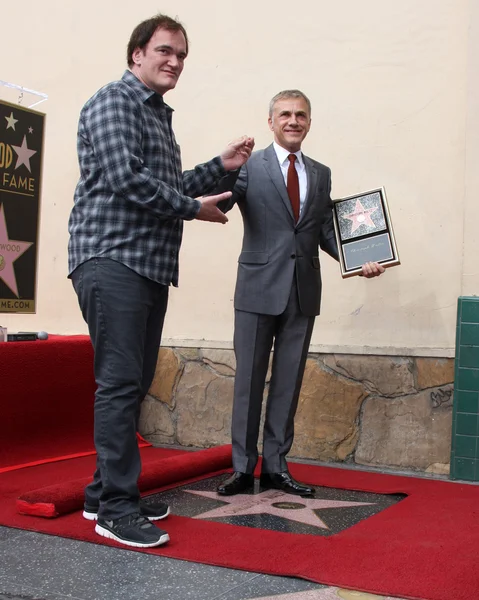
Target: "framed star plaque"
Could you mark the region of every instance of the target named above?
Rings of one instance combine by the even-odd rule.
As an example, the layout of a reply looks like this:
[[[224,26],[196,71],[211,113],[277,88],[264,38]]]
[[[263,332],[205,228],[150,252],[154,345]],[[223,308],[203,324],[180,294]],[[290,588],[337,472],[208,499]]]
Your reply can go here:
[[[45,115],[22,106],[0,101],[0,313],[36,313],[36,281],[41,182],[44,128]]]
[[[341,274],[343,278],[361,274],[363,264],[367,262],[377,262],[386,267],[394,266],[400,263],[388,207],[385,190],[382,186],[381,188],[376,189],[333,201],[333,219],[340,260]]]

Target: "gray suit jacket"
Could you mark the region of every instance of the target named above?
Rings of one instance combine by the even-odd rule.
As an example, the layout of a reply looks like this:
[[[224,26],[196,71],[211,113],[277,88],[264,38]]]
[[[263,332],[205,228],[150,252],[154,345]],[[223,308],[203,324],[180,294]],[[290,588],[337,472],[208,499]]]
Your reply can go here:
[[[277,316],[285,310],[289,297],[295,271],[301,312],[307,316],[319,315],[321,296],[321,272],[319,256],[319,246],[338,261],[338,251],[335,239],[332,218],[332,203],[330,198],[331,182],[331,173],[329,168],[303,155],[308,179],[308,193],[299,221],[295,223],[290,201],[281,170],[273,145],[254,153],[240,172],[230,200],[217,204],[225,213],[237,203],[244,221],[244,234],[242,250],[238,260],[238,271],[234,304],[237,310]]]

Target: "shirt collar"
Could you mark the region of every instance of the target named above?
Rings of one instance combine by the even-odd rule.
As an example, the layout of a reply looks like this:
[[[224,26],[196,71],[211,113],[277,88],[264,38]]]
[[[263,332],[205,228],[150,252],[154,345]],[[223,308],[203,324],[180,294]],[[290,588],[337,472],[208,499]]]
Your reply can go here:
[[[122,81],[128,85],[132,89],[133,89],[140,98],[143,103],[151,99],[161,105],[165,106],[166,110],[173,111],[173,109],[167,105],[164,101],[162,96],[147,86],[136,77],[130,70],[126,70],[122,77]]]
[[[273,146],[280,164],[281,166],[288,158],[289,154],[292,154],[292,153],[281,146],[274,141],[273,142]],[[300,165],[303,167],[304,163],[302,154],[301,149],[293,154],[295,154]]]

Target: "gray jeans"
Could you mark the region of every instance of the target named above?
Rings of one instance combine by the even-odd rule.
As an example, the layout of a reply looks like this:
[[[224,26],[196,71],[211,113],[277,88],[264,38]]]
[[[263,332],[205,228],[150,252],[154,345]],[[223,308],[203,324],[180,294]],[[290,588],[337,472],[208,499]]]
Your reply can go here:
[[[97,386],[94,408],[94,439],[97,456],[97,466],[92,482],[85,490],[85,503],[93,507],[99,507],[99,518],[114,519],[139,511],[139,499],[138,480],[141,470],[141,460],[136,436],[141,403],[151,385],[155,371],[168,299],[168,287],[157,283],[139,275],[121,263],[105,258],[94,258],[77,267],[71,276],[83,316],[88,326],[94,350],[94,373]]]

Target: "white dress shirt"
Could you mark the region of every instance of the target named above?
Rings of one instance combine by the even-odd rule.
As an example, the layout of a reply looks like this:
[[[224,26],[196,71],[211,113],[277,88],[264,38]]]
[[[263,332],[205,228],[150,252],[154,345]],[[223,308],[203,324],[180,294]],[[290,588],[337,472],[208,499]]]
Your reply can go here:
[[[279,162],[286,186],[287,186],[287,174],[290,162],[288,158],[289,154],[295,154],[297,158],[295,165],[298,175],[300,191],[300,214],[301,216],[307,195],[307,188],[308,186],[306,170],[301,150],[295,153],[292,153],[282,147],[275,142],[272,143]]]

